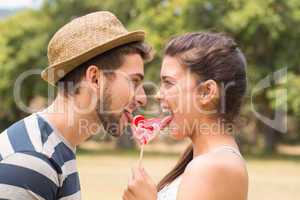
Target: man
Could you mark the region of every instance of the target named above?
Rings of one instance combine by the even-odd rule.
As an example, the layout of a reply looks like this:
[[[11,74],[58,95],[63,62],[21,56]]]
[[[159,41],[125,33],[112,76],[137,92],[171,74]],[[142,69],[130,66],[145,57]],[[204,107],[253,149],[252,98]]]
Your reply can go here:
[[[75,154],[75,148],[103,127],[107,132],[115,136],[119,136],[126,125],[132,118],[132,112],[146,103],[146,96],[141,84],[144,74],[143,61],[151,58],[151,48],[143,42],[145,33],[141,31],[128,32],[114,15],[108,12],[95,12],[79,18],[75,19],[58,30],[49,43],[48,48],[48,54],[49,66],[42,73],[42,78],[51,84],[57,86],[57,96],[51,105],[42,112],[35,113],[16,123],[0,134],[0,199],[28,200],[81,199],[79,179],[76,167]]]

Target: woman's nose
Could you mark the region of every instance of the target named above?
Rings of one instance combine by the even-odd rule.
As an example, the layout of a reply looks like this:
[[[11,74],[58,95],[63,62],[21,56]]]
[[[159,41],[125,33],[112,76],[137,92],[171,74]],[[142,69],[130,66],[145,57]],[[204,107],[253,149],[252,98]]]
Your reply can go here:
[[[162,98],[162,94],[160,90],[158,90],[154,97],[155,97],[156,100],[160,101]]]

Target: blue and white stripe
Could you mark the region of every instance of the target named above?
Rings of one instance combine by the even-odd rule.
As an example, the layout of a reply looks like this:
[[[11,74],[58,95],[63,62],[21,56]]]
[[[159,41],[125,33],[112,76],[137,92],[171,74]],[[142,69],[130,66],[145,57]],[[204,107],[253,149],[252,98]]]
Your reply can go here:
[[[7,134],[7,131],[4,131],[4,132],[0,134],[0,150],[1,160],[4,159],[8,156],[14,153],[14,150],[10,142],[9,138]]]
[[[60,199],[69,200],[67,199],[77,200],[81,199],[79,178],[77,170],[74,151],[64,142],[59,134],[51,127],[49,123],[40,116],[36,114],[32,115],[14,124],[6,130],[0,136],[0,199],[21,199],[49,200]]]

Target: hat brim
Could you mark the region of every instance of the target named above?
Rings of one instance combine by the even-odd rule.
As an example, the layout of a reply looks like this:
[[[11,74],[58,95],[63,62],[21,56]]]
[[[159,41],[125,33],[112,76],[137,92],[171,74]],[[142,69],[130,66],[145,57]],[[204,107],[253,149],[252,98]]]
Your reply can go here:
[[[145,31],[137,31],[129,32],[126,34],[121,35],[105,43],[93,48],[89,49],[86,51],[69,59],[63,61],[49,66],[41,72],[41,77],[46,81],[52,85],[55,86],[56,82],[59,80],[68,73],[70,72],[81,64],[82,64],[96,56],[99,55],[116,47],[127,44],[132,42],[143,41],[144,41],[145,37]]]

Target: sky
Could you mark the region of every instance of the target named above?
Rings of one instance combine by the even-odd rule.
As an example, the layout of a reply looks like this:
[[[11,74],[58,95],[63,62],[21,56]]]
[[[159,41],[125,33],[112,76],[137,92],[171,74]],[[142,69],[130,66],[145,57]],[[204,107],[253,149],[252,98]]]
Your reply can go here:
[[[41,4],[43,0],[0,0],[0,9],[5,9],[9,10],[13,9],[28,8],[36,8],[40,7]]]

